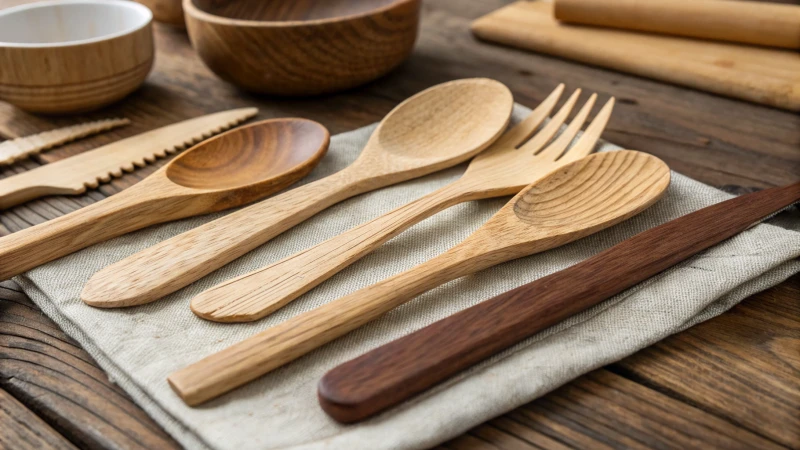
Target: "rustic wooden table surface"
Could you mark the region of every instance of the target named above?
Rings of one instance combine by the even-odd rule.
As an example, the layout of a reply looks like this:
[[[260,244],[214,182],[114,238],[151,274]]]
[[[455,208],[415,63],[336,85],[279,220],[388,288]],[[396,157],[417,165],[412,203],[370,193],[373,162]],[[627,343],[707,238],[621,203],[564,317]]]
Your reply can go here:
[[[740,192],[788,183],[800,178],[800,115],[553,58],[475,41],[467,30],[471,20],[505,4],[507,0],[427,0],[424,7],[422,32],[414,55],[398,71],[376,82],[343,94],[307,100],[289,100],[249,96],[217,79],[201,63],[183,32],[156,25],[157,63],[147,83],[135,94],[112,108],[86,116],[61,118],[33,117],[0,102],[0,135],[8,138],[94,118],[123,115],[134,122],[130,126],[67,146],[0,171],[3,178],[129,135],[191,117],[228,108],[255,105],[262,109],[259,117],[304,116],[321,122],[335,134],[377,121],[401,100],[429,86],[451,79],[477,76],[492,77],[509,85],[519,103],[534,106],[559,83],[599,94],[601,104],[612,94],[619,102],[603,137],[624,147],[649,152],[663,159],[675,170],[709,184]],[[751,297],[723,315],[670,338],[617,363],[588,374],[531,403],[477,427],[441,446],[450,449],[615,448],[800,448],[800,277],[796,276],[777,287]],[[0,448],[175,448],[179,447],[114,384],[84,351],[34,306],[13,281],[0,283]],[[0,213],[0,236],[28,227],[102,199],[136,183],[155,169],[151,166],[78,197],[51,197],[26,204]],[[0,0],[1,7],[21,0]]]

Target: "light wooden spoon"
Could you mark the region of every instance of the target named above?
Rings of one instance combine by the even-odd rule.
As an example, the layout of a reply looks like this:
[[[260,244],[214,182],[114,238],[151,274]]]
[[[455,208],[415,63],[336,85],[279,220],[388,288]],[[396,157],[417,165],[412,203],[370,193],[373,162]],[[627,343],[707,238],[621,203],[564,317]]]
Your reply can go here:
[[[465,79],[434,86],[406,100],[389,113],[374,132],[358,159],[348,167],[330,176],[253,205],[174,237],[101,270],[90,279],[80,296],[85,303],[99,307],[115,307],[137,305],[154,301],[185,286],[228,263],[326,208],[353,196],[434,172],[468,160],[491,144],[505,130],[514,103],[510,91],[499,82],[487,79]]]
[[[660,198],[668,186],[670,177],[668,167],[658,158],[636,151],[619,151],[592,155],[557,169],[524,189],[478,230],[461,243],[444,253],[418,266],[286,321],[172,374],[168,379],[171,386],[187,404],[194,405],[210,400],[293,360],[376,318],[422,293],[446,282],[504,262],[560,246],[618,223],[642,211]]]
[[[49,261],[59,258],[96,243],[154,224],[226,209],[248,203],[285,188],[309,173],[326,153],[330,134],[321,124],[305,119],[274,119],[234,129],[203,142],[186,151],[159,170],[130,188],[101,201],[66,215],[9,235],[0,239],[0,279],[6,279]]]

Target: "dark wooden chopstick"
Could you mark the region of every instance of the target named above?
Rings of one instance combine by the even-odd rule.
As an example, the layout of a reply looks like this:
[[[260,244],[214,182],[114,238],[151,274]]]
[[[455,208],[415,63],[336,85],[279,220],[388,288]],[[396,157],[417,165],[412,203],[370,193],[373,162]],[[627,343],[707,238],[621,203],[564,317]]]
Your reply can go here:
[[[745,230],[770,215],[800,200],[800,182],[742,196],[707,207],[641,233],[597,255],[571,267],[497,296],[430,325],[409,335],[386,344],[329,371],[320,381],[318,391],[319,401],[325,412],[338,421],[347,423],[361,420],[397,404],[427,389],[478,362],[550,326],[617,294],[702,251]]]

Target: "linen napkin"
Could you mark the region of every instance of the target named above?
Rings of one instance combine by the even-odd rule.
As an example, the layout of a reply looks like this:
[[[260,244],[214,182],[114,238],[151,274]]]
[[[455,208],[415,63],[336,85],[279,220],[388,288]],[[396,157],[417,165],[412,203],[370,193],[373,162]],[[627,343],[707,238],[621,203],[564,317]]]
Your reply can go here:
[[[218,324],[199,319],[188,310],[190,298],[222,281],[272,263],[376,217],[457,179],[466,169],[465,165],[353,198],[331,208],[188,287],[152,304],[125,309],[94,309],[78,300],[82,287],[94,272],[131,254],[221,215],[209,215],[146,229],[92,247],[37,268],[16,279],[39,307],[85,348],[123,389],[175,438],[188,448],[217,449],[423,448],[440,443],[480,423],[530,401],[584,373],[620,359],[659,340],[726,311],[743,298],[777,284],[800,270],[800,222],[795,218],[786,221],[794,230],[763,223],[621,294],[544,331],[402,405],[359,425],[342,426],[327,417],[317,405],[316,384],[326,371],[373,348],[486,299],[579,262],[646,229],[730,197],[723,192],[675,173],[666,197],[641,214],[610,229],[551,251],[507,263],[443,285],[396,309],[377,320],[248,385],[197,408],[187,407],[170,389],[165,379],[170,373],[279,322],[416,265],[452,247],[486,222],[509,198],[471,202],[453,207],[420,223],[276,313],[260,321],[247,324]],[[329,152],[304,183],[341,170],[358,156],[375,125],[334,136]],[[530,110],[517,106],[512,121],[520,121]],[[604,142],[600,151],[619,149]]]

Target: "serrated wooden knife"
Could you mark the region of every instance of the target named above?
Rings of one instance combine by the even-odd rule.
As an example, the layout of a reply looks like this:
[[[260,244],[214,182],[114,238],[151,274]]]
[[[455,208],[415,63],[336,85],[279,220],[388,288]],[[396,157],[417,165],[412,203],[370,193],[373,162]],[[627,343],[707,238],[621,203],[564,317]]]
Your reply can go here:
[[[93,188],[138,167],[142,167],[158,159],[187,148],[205,139],[235,126],[257,114],[258,110],[252,107],[224,111],[187,120],[127,138],[78,155],[0,180],[0,209],[5,209],[30,200],[47,195],[72,194],[81,194],[88,188]]]

